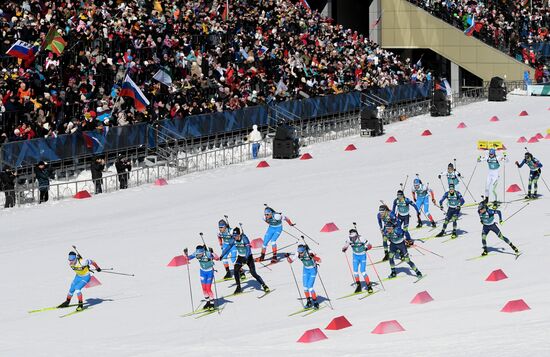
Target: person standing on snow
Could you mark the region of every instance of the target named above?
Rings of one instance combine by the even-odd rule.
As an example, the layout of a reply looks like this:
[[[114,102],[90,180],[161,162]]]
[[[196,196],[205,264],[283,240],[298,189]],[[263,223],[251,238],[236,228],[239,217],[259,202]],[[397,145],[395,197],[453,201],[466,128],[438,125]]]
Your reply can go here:
[[[261,251],[260,257],[255,260],[259,262],[264,261],[267,247],[269,243],[271,243],[272,249],[272,254],[271,263],[277,263],[277,246],[276,242],[283,230],[283,220],[292,226],[293,224],[290,219],[284,216],[279,212],[275,212],[271,207],[266,207],[264,210],[264,220],[269,226],[264,236],[263,241],[263,245]]]
[[[218,225],[219,229],[218,235],[218,239],[220,246],[222,252],[231,244],[233,240],[229,225],[224,219],[220,220]],[[235,245],[233,245],[228,254],[223,258],[222,262],[226,271],[226,275],[222,279],[227,280],[232,277],[231,272],[229,268],[229,259],[234,265],[237,255],[237,250]],[[241,280],[245,277],[243,272],[241,270]]]
[[[397,225],[397,218],[394,213],[390,211],[388,206],[384,204],[379,206],[379,211],[377,215],[377,220],[379,225],[383,240],[383,246],[385,255],[381,261],[387,261],[389,258],[389,253],[387,240],[385,236],[385,227],[390,223]]]
[[[368,250],[372,249],[372,245],[366,240],[364,242],[360,239],[361,237],[358,233],[356,229],[350,229],[349,234],[349,240],[346,240],[345,246],[342,248],[342,252],[346,252],[349,247],[353,248],[352,249],[353,261],[353,274],[355,279],[356,287],[355,293],[361,292],[362,290],[360,279],[360,273],[365,281],[365,282],[368,293],[373,293],[372,285],[370,281],[369,277],[366,271],[366,263],[367,259],[366,255]]]
[[[417,176],[413,182],[412,196],[418,210],[417,217],[418,221],[417,228],[422,227],[422,221],[420,215],[421,208],[430,221],[431,226],[436,228],[436,224],[432,216],[429,211],[429,195],[431,195],[431,200],[434,205],[436,205],[436,203],[433,190],[428,187],[428,185],[424,185],[421,180]]]
[[[212,291],[212,285],[214,278],[214,261],[217,257],[213,252],[211,247],[208,251],[203,245],[197,245],[195,252],[188,256],[188,250],[186,247],[183,252],[189,261],[196,258],[199,262],[200,266],[200,278],[202,290],[205,297],[206,303],[203,308],[205,310],[210,310],[215,308],[215,300],[214,295]]]
[[[253,129],[248,135],[248,139],[249,143],[252,143],[252,158],[255,159],[257,158],[261,143],[263,139],[262,134],[258,131],[258,127],[257,125],[253,125]]]
[[[38,181],[38,185],[40,194],[39,199],[39,203],[47,202],[49,198],[50,174],[49,170],[46,163],[44,161],[40,161],[34,170],[35,176]]]
[[[490,192],[492,191],[494,198],[494,202],[497,203],[497,188],[499,176],[499,171],[500,165],[499,161],[507,161],[505,153],[503,157],[497,157],[495,148],[491,148],[487,157],[483,156],[478,158],[478,162],[486,161],[488,165],[488,174],[486,182],[485,193],[485,202],[487,203],[490,198]]]
[[[72,298],[73,294],[76,294],[78,299],[78,305],[76,310],[79,311],[84,309],[83,302],[83,298],[81,290],[87,285],[91,278],[90,269],[90,264],[95,268],[97,272],[101,272],[101,269],[96,262],[90,259],[84,259],[74,251],[68,253],[69,266],[76,274],[72,282],[65,301],[58,306],[58,308],[63,308],[68,307]]]
[[[524,159],[521,163],[515,162],[515,163],[519,169],[526,163],[530,170],[528,186],[528,192],[525,198],[530,199],[537,198],[538,180],[541,174],[542,163],[538,159],[534,158],[532,154],[526,151]],[[531,194],[531,190],[533,187],[533,194]]]
[[[453,164],[449,163],[448,165],[447,172],[443,172],[438,175],[438,179],[442,179],[441,178],[444,174],[447,178],[448,185],[453,184],[456,189],[460,181],[461,173],[457,172]]]
[[[422,274],[411,260],[410,260],[407,248],[407,246],[411,246],[415,243],[409,239],[405,239],[403,230],[402,230],[392,222],[391,222],[386,225],[385,232],[385,237],[389,242],[389,260],[390,264],[391,272],[388,278],[395,278],[397,275],[395,268],[394,256],[398,253],[402,261],[406,262],[410,267],[416,274],[418,278],[422,278]]]
[[[481,202],[478,207],[478,212],[480,219],[483,226],[482,235],[482,244],[483,250],[481,255],[485,256],[488,254],[486,242],[486,238],[488,233],[492,231],[502,240],[510,246],[518,256],[519,251],[515,245],[507,238],[504,236],[494,221],[495,213],[499,218],[499,223],[502,224],[502,214],[500,210],[494,210],[488,208],[485,202]]]
[[[416,212],[418,217],[420,216],[420,212],[411,199],[404,197],[404,193],[402,190],[398,190],[397,194],[397,198],[393,201],[392,213],[396,214],[399,223],[399,227],[403,229],[406,239],[410,240],[411,238],[409,231],[408,232],[410,214],[409,213],[409,206],[412,206]]]
[[[465,203],[464,199],[461,193],[455,190],[454,184],[449,184],[449,191],[445,193],[439,202],[440,209],[443,210],[443,203],[446,199],[448,203],[448,208],[445,219],[443,224],[442,229],[435,237],[441,237],[445,234],[445,230],[450,221],[453,223],[453,229],[451,235],[452,239],[456,238],[457,234],[457,221],[460,215],[461,206]]]
[[[307,309],[313,308],[318,310],[319,304],[317,301],[317,295],[314,289],[314,285],[318,271],[317,264],[321,262],[320,258],[310,251],[308,246],[304,244],[299,244],[297,248],[298,259],[302,260],[303,266],[303,287],[307,301],[305,307]],[[286,256],[289,263],[293,262],[288,252]]]

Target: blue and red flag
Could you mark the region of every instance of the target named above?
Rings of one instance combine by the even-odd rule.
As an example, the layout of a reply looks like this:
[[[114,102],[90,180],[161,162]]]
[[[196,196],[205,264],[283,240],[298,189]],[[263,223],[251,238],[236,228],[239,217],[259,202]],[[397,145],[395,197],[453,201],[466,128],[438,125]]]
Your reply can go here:
[[[472,36],[475,31],[476,26],[475,19],[475,15],[472,15],[471,20],[470,26],[465,30],[464,29],[464,34],[468,36]]]
[[[144,94],[131,78],[127,74],[122,85],[122,87],[119,93],[120,96],[124,96],[132,98],[134,101],[134,105],[137,110],[141,112],[145,110],[150,103],[148,99],[146,98]]]
[[[309,11],[311,11],[311,8],[307,1],[308,0],[300,0],[300,2],[302,5],[303,6]]]

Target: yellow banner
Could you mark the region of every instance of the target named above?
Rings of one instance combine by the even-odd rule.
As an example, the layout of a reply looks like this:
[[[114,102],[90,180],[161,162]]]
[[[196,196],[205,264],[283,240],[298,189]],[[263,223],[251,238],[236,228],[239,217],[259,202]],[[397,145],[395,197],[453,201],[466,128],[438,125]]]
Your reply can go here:
[[[478,140],[477,145],[478,150],[487,150],[488,148],[488,143],[490,142],[486,141],[479,141]]]
[[[503,149],[503,143],[500,141],[490,141],[489,144],[489,148],[494,148],[498,150]]]

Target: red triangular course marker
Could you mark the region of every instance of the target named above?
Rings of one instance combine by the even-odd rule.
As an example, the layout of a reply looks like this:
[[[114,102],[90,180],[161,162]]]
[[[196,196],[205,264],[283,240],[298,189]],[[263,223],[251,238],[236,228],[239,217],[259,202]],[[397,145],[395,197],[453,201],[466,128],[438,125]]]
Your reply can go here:
[[[163,178],[159,178],[155,180],[154,185],[157,186],[164,186],[168,184],[167,180]]]
[[[541,133],[537,133],[534,137],[535,137],[539,140],[543,139],[544,137]]]
[[[508,312],[508,313],[525,311],[526,310],[530,310],[530,308],[525,302],[522,298],[518,300],[514,300],[508,301],[504,307],[499,311],[504,312]]]
[[[434,300],[431,296],[427,291],[423,291],[419,293],[411,300],[410,304],[424,304],[430,302]]]
[[[315,329],[308,330],[299,338],[297,342],[304,343],[309,343],[316,342],[322,340],[328,339],[328,338],[319,328],[315,328]]]
[[[466,124],[463,122],[461,122],[457,127],[458,129],[467,128]]]
[[[507,192],[517,192],[521,191],[521,189],[517,184],[514,184],[510,185],[506,191]]]
[[[353,144],[349,144],[345,149],[345,151],[353,151],[358,149],[353,145]]]
[[[270,167],[270,165],[265,161],[260,161],[257,166],[257,168],[263,168]]]
[[[250,242],[251,248],[256,249],[261,248],[263,245],[263,240],[262,238],[258,238],[256,239],[255,239]]]
[[[397,139],[393,136],[390,137],[384,142],[389,143],[393,143],[397,142]]]
[[[550,133],[546,135],[545,138],[546,139],[550,139]]]
[[[519,116],[528,116],[528,115],[527,111],[523,110],[524,111],[520,112]]]
[[[538,137],[531,137],[528,142],[529,143],[537,143],[539,142],[537,138]]]
[[[325,329],[328,330],[340,330],[346,328],[353,326],[352,325],[347,319],[345,316],[340,316],[335,318],[329,323]]]
[[[380,322],[375,329],[370,332],[373,334],[385,334],[398,332],[405,331],[405,329],[395,320],[392,320],[388,321]]]
[[[521,136],[517,141],[517,143],[526,143],[527,141],[527,139],[523,136]]]
[[[508,278],[504,272],[500,269],[498,269],[493,271],[489,274],[489,276],[484,280],[494,282],[502,280]]]
[[[75,199],[84,199],[92,197],[88,191],[87,190],[83,190],[78,192],[73,196]]]
[[[493,122],[498,122],[499,120],[500,119],[496,116],[494,116],[490,118],[490,121]]]
[[[175,267],[188,264],[188,259],[186,256],[182,255],[178,256],[176,256],[169,262],[167,266],[170,267]]]
[[[101,282],[94,276],[92,276],[90,280],[85,286],[85,288],[90,288],[101,285]]]
[[[321,232],[331,232],[338,231],[339,229],[334,223],[330,222],[330,223],[325,224],[321,230]]]
[[[300,158],[300,160],[309,160],[313,158],[309,153],[304,153]]]
[[[431,136],[432,134],[430,130],[424,130],[421,135],[422,136]]]

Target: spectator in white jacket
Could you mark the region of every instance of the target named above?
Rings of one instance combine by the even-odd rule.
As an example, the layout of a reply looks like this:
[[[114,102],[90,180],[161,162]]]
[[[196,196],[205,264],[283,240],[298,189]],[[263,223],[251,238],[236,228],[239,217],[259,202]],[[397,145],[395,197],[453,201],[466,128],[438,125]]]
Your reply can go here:
[[[249,133],[248,137],[248,141],[253,144],[252,145],[252,158],[255,159],[257,158],[261,143],[259,143],[263,140],[262,135],[258,130],[258,129],[257,125],[253,125],[253,130]]]

